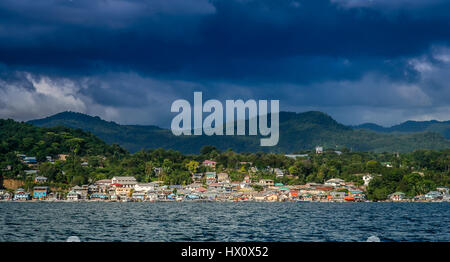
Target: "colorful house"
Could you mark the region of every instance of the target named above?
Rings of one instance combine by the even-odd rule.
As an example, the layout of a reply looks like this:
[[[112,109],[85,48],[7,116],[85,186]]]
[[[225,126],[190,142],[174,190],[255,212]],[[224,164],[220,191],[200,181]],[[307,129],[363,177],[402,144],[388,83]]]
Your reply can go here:
[[[47,186],[38,186],[33,188],[33,198],[36,199],[42,200],[47,198],[48,192],[49,190]]]
[[[215,168],[217,163],[217,162],[210,160],[206,160],[202,162],[202,165],[208,167]]]

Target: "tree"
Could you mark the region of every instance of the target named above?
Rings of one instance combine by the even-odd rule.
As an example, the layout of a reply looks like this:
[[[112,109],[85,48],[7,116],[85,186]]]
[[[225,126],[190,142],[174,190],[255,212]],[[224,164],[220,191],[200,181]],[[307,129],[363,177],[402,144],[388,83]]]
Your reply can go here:
[[[215,152],[220,153],[220,151],[214,146],[208,145],[201,147],[200,153],[203,155],[208,155],[215,151]]]
[[[153,172],[154,166],[152,161],[149,161],[145,163],[145,171],[144,169],[145,177],[145,181],[148,182],[150,181],[152,176],[153,176]]]
[[[199,162],[192,160],[188,162],[185,166],[191,173],[196,173],[199,165]]]
[[[288,170],[290,174],[294,175],[298,175],[299,173],[299,169],[298,167],[294,165],[295,166],[290,166]]]
[[[366,163],[366,168],[367,172],[375,174],[376,173],[382,173],[380,172],[381,168],[381,164],[377,161],[375,160],[371,160]]]

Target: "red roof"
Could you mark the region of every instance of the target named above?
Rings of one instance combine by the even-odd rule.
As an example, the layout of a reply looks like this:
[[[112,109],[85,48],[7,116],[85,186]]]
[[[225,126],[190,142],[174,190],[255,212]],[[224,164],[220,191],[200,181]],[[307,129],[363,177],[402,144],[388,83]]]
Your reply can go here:
[[[206,191],[208,190],[202,187],[200,187],[195,190],[202,192]]]
[[[203,164],[216,164],[216,162],[211,160],[207,160],[203,161]]]
[[[118,186],[118,187],[123,185],[118,183],[113,183],[115,184],[112,184],[112,186]]]

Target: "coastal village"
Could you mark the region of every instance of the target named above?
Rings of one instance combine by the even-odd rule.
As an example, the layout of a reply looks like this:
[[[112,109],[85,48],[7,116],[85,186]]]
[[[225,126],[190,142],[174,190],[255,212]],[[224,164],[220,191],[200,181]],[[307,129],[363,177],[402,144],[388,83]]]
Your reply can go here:
[[[259,170],[250,162],[242,162],[239,164],[249,166],[248,173],[243,179],[238,181],[232,180],[228,173],[216,171],[217,162],[213,160],[206,160],[198,164],[210,171],[202,172],[191,172],[192,183],[184,185],[174,184],[165,184],[164,181],[157,180],[149,182],[138,182],[134,176],[115,176],[110,179],[101,179],[88,184],[73,186],[65,192],[55,191],[47,184],[47,178],[39,175],[38,164],[35,157],[18,154],[20,160],[31,168],[24,173],[34,178],[34,187],[28,191],[20,187],[13,190],[0,189],[0,201],[97,201],[130,202],[191,201],[202,201],[233,202],[247,201],[264,202],[370,202],[366,196],[366,188],[375,175],[369,174],[361,174],[364,184],[360,185],[337,178],[331,178],[322,183],[306,183],[302,185],[287,185],[276,182],[272,179],[258,179],[253,176]],[[412,198],[407,196],[402,192],[391,193],[385,201],[402,202],[435,202],[450,201],[449,187],[437,187],[436,190]],[[265,172],[272,172],[276,178],[293,176],[288,171],[267,166]],[[289,158],[305,157],[305,155],[284,155]],[[153,167],[153,171],[157,174],[162,171],[160,167]],[[67,155],[59,155],[58,160],[66,161]],[[316,153],[321,154],[323,149],[316,146]],[[55,161],[49,155],[46,160],[51,163]],[[88,166],[88,162],[82,162],[81,166]]]

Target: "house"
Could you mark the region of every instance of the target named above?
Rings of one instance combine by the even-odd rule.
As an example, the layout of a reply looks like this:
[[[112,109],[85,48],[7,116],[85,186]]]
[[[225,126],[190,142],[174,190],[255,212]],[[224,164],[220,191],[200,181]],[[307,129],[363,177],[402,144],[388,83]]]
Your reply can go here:
[[[219,173],[217,176],[218,183],[219,182],[225,182],[229,180],[229,175],[226,173]]]
[[[42,200],[47,198],[48,192],[49,190],[47,186],[37,186],[33,188],[33,198],[36,199]]]
[[[221,188],[223,186],[221,184],[217,183],[210,183],[209,185],[208,183],[208,188],[215,189]]]
[[[346,195],[345,192],[330,192],[330,194],[328,196],[328,200],[333,201],[344,201],[345,195]]]
[[[373,176],[369,174],[367,174],[362,177],[362,178],[364,182],[364,186],[368,186],[370,182],[373,178]]]
[[[184,187],[181,185],[169,185],[169,187],[168,188],[172,190],[176,189],[177,191],[182,189]]]
[[[0,199],[6,200],[10,200],[11,199],[11,195],[10,193],[3,190],[0,190],[1,191],[0,194]]]
[[[80,193],[77,192],[73,190],[71,191],[67,194],[67,200],[72,201],[77,201],[82,198],[81,197]]]
[[[89,194],[96,193],[100,191],[100,189],[99,185],[93,184],[91,185],[89,185],[88,188],[88,192]]]
[[[72,188],[72,192],[73,191],[79,194],[81,199],[86,199],[88,194],[88,186],[84,187],[76,186]]]
[[[215,168],[217,163],[218,162],[210,160],[206,160],[202,162],[202,165],[208,167]]]
[[[14,200],[30,200],[31,198],[30,194],[23,189],[21,188],[17,188],[19,189],[16,189],[13,199]]]
[[[104,193],[95,193],[91,195],[90,194],[90,199],[93,200],[106,200],[108,199],[108,195]]]
[[[82,167],[88,167],[89,166],[88,162],[85,161],[80,164]]]
[[[265,195],[262,193],[258,193],[254,195],[253,198],[255,201],[264,201],[265,199]]]
[[[155,190],[155,184],[153,183],[137,183],[134,187],[135,192],[146,192]]]
[[[206,172],[205,176],[206,178],[207,183],[211,183],[216,182],[216,172]]]
[[[142,192],[134,192],[132,195],[132,199],[136,201],[144,201],[146,197],[146,194]]]
[[[203,185],[200,183],[194,183],[187,185],[185,188],[188,190],[193,191],[197,189],[198,188],[202,187]]]
[[[333,178],[328,180],[323,184],[330,186],[337,187],[343,185],[345,182],[345,180],[338,178]]]
[[[435,200],[441,198],[442,198],[442,193],[438,191],[432,191],[428,192],[428,193],[424,195],[427,200]]]
[[[200,181],[202,178],[203,174],[201,173],[193,173],[192,177],[193,181]]]
[[[158,200],[158,194],[151,192],[153,193],[148,193],[147,195],[147,199],[150,201],[154,201]]]
[[[389,168],[392,168],[393,166],[391,162],[382,162],[381,165]]]
[[[116,176],[111,179],[111,183],[114,184],[119,184],[123,187],[128,188],[134,188],[134,187],[137,183],[136,179],[134,177],[130,176]]]
[[[274,168],[273,171],[275,173],[276,177],[282,177],[284,176],[284,172],[280,169],[278,168]]]
[[[55,163],[54,162],[51,156],[46,156],[46,160],[51,163]]]
[[[292,199],[298,198],[299,194],[299,191],[297,190],[290,190],[289,193],[289,197]]]
[[[46,183],[47,181],[47,177],[41,176],[36,176],[34,180],[35,183]]]
[[[25,157],[23,160],[24,163],[27,164],[36,164],[37,162],[36,157]]]
[[[262,179],[260,180],[259,181],[259,185],[264,186],[274,186],[274,181],[270,179]]]
[[[38,175],[36,174],[40,171],[36,170],[24,170],[25,175],[27,176],[31,176]]]
[[[449,188],[447,187],[437,187],[436,190],[444,194],[448,194],[449,192]]]
[[[391,194],[387,197],[392,201],[401,201],[405,199],[405,193],[401,192],[396,192]]]
[[[323,152],[323,147],[321,146],[316,146],[315,149],[316,154],[322,154]]]
[[[62,161],[66,161],[66,160],[69,155],[67,154],[58,154],[57,156],[57,160]]]
[[[121,186],[116,186],[115,189],[115,194],[119,196],[121,198],[125,198],[129,196],[134,188]]]
[[[197,187],[195,191],[200,192],[204,192],[208,190],[202,187],[199,187],[198,189]]]
[[[269,193],[266,197],[266,200],[272,202],[278,201],[278,195],[273,193],[270,194]]]
[[[109,179],[102,179],[104,180],[99,180],[94,183],[98,188],[98,192],[103,193],[107,193],[109,188],[111,185],[111,180]]]
[[[153,170],[156,176],[159,177],[163,171],[164,170],[160,167],[154,167]]]
[[[324,186],[316,186],[315,188],[316,190],[325,191],[331,191],[335,188],[331,186],[327,186],[323,185]]]

